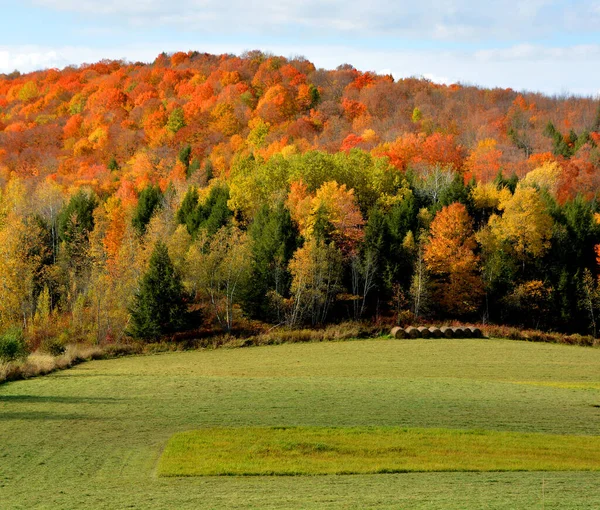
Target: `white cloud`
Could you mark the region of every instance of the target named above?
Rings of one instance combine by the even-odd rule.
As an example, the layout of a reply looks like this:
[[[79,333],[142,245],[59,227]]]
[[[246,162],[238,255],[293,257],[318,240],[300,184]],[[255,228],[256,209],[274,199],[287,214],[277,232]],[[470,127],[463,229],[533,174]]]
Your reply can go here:
[[[4,72],[8,72],[16,69],[31,70],[43,68],[62,67],[68,64],[68,60],[64,59],[54,50],[43,49],[37,50],[35,48],[3,49],[0,46],[0,71]]]
[[[481,50],[475,52],[476,59],[480,61],[537,61],[546,60],[559,61],[563,60],[576,61],[598,60],[600,57],[600,45],[578,45],[567,47],[545,47],[537,45],[525,44],[520,44],[508,48]]]
[[[81,13],[91,17],[100,16],[110,17],[112,22],[140,27],[169,26],[182,30],[202,30],[206,32],[284,33],[290,30],[308,30],[314,35],[355,34],[377,36],[432,38],[442,40],[462,40],[475,41],[486,39],[517,40],[530,37],[549,36],[566,31],[579,33],[586,31],[595,34],[600,23],[600,7],[598,1],[572,0],[497,0],[489,2],[475,2],[471,0],[399,0],[393,3],[386,0],[280,0],[230,0],[226,3],[221,0],[85,0],[28,0],[33,4],[63,11]]]

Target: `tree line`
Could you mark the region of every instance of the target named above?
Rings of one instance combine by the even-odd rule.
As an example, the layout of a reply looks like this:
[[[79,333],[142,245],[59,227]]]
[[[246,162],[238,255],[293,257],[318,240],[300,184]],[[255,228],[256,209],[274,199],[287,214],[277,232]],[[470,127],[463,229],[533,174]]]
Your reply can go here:
[[[555,194],[556,164],[547,161],[521,179],[499,175],[491,182],[468,181],[451,166],[435,165],[399,171],[388,161],[355,148],[347,153],[311,152],[266,160],[242,155],[233,163],[228,180],[214,178],[204,187],[186,183],[144,187],[135,201],[113,195],[102,197],[82,188],[65,197],[61,187],[50,180],[37,183],[14,176],[6,185],[0,198],[0,322],[3,328],[20,325],[34,344],[72,336],[98,342],[117,341],[126,335],[153,339],[179,331],[215,326],[227,332],[249,320],[269,324],[316,327],[350,319],[404,324],[420,319],[478,321],[595,334],[599,304],[597,259],[600,230],[597,201],[578,196],[560,204]]]

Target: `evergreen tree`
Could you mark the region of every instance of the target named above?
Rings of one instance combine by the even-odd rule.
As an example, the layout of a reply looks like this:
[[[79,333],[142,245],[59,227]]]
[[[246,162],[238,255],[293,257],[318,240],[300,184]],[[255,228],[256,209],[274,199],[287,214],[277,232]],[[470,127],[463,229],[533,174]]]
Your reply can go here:
[[[85,193],[82,189],[78,193],[72,196],[67,206],[61,210],[57,222],[59,239],[69,245],[75,242],[79,242],[83,239],[87,240],[89,233],[94,229],[94,220],[93,213],[98,203],[95,195]]]
[[[200,167],[200,163],[198,159],[197,158],[193,158],[187,170],[186,177],[188,178],[195,174],[199,169]],[[208,177],[206,180],[209,181]]]
[[[118,171],[120,168],[120,166],[114,157],[112,157],[108,164],[108,168],[111,172]]]
[[[183,147],[180,151],[178,155],[178,158],[181,163],[185,166],[186,170],[186,175],[189,169],[191,158],[191,152],[192,150],[190,145],[188,144]]]
[[[176,218],[179,224],[185,225],[189,234],[194,235],[197,231],[199,227],[197,213],[199,197],[198,191],[195,186],[191,186],[186,193],[178,211],[177,210]]]
[[[138,292],[134,295],[134,303],[130,309],[131,319],[131,326],[127,333],[130,337],[147,339],[155,339],[163,335],[185,329],[189,322],[189,315],[187,311],[186,294],[179,274],[175,269],[169,256],[167,247],[163,242],[158,241],[151,256],[148,270],[141,280]]]
[[[511,193],[515,194],[514,193],[519,180],[516,174],[514,172],[509,179],[504,178],[502,170],[499,170],[497,175],[493,182],[499,190],[504,187],[509,189]]]
[[[474,209],[471,192],[472,188],[472,183],[465,185],[463,177],[457,173],[449,186],[441,190],[438,205],[440,211],[442,207],[445,207],[457,202],[462,204],[466,207],[469,214],[471,215]]]
[[[226,186],[214,186],[211,191],[205,204],[198,209],[199,220],[200,227],[206,229],[207,233],[211,237],[222,227],[228,224],[234,214],[228,207],[227,203],[230,197],[228,187]]]
[[[135,212],[132,220],[132,224],[137,233],[141,236],[145,234],[147,226],[156,210],[161,207],[163,196],[159,187],[150,184],[141,192]]]
[[[228,224],[233,214],[227,204],[230,195],[227,187],[223,186],[215,186],[211,188],[209,195],[204,204],[199,204],[199,193],[195,187],[190,187],[187,192],[177,213],[177,221],[181,224],[186,225],[189,234],[195,237],[200,229],[205,229],[210,238],[222,227]]]
[[[280,319],[267,298],[268,293],[272,291],[283,297],[288,297],[291,278],[287,266],[298,244],[297,232],[291,218],[290,213],[282,202],[272,209],[266,205],[262,206],[249,229],[249,233],[252,240],[252,263],[250,276],[243,292],[243,308],[246,314],[253,318],[265,320],[272,319]]]

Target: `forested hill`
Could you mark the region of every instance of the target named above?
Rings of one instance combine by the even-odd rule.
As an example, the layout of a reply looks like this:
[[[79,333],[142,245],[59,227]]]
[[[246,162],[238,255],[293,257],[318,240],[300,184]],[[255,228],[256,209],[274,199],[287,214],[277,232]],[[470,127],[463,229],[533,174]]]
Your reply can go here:
[[[162,54],[151,64],[111,61],[26,74],[0,75],[0,331],[14,325],[24,328],[32,344],[60,334],[102,341],[121,337],[125,329],[139,336],[153,336],[213,322],[231,330],[236,320],[256,319],[276,323],[316,325],[351,318],[407,322],[416,318],[486,320],[594,333],[599,303],[595,246],[600,243],[597,195],[600,185],[600,106],[598,100],[434,83],[414,78],[398,80],[342,65],[335,70],[318,69],[304,58],[287,59],[253,51],[240,56],[188,53]],[[173,310],[202,310],[202,319],[159,317],[151,302],[150,275],[165,269],[175,276]]]
[[[227,176],[235,154],[252,154],[267,159],[277,153],[289,154],[316,149],[332,153],[359,148],[377,156],[386,155],[400,171],[415,165],[449,164],[469,178],[486,181],[494,178],[501,169],[507,178],[515,172],[520,178],[546,160],[558,160],[561,169],[557,192],[563,201],[579,192],[593,194],[598,185],[596,144],[600,141],[600,111],[597,101],[578,97],[552,98],[538,94],[521,94],[509,89],[482,89],[457,85],[446,86],[415,78],[394,81],[391,76],[380,76],[343,65],[332,71],[318,69],[307,60],[275,57],[256,51],[240,56],[191,53],[162,54],[151,64],[104,61],[91,65],[19,75],[0,76],[0,176],[6,180],[12,171],[21,176],[53,177],[62,184],[89,185],[107,193],[130,183],[137,187],[145,181],[181,179],[185,169],[176,160],[181,149],[190,144],[190,159],[203,168],[209,163],[215,176]]]

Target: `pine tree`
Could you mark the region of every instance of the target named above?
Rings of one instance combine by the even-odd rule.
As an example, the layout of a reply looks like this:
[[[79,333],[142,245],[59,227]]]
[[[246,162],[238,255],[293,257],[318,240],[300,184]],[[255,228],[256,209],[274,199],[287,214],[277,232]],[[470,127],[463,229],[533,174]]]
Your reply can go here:
[[[137,233],[141,236],[145,234],[147,226],[156,210],[162,206],[163,194],[158,186],[149,185],[140,192],[139,200],[132,220],[132,224]]]
[[[70,245],[83,239],[87,240],[89,233],[93,230],[94,226],[93,211],[97,207],[98,203],[95,195],[85,193],[82,189],[79,192],[72,196],[67,206],[62,209],[57,219],[58,227],[58,235],[60,240]]]
[[[133,305],[130,309],[131,319],[131,326],[127,333],[130,337],[147,339],[156,339],[162,335],[182,330],[188,325],[187,298],[179,273],[175,269],[169,256],[167,247],[163,242],[158,241],[151,256],[148,270],[141,280],[139,290],[135,295]]]
[[[191,235],[195,235],[198,229],[200,220],[197,215],[199,196],[197,188],[195,186],[191,186],[186,193],[179,209],[176,214],[176,218],[179,224],[185,225],[189,234]]]
[[[184,165],[186,169],[186,174],[189,169],[191,159],[191,155],[192,151],[191,146],[188,144],[183,147],[180,151],[178,155],[178,158],[180,162]]]
[[[291,278],[287,266],[298,244],[297,233],[288,210],[283,203],[278,203],[274,208],[264,205],[258,212],[249,229],[249,234],[252,240],[252,258],[251,275],[244,289],[242,298],[244,312],[253,318],[265,320],[281,320],[267,296],[271,291],[282,297],[288,297]]]

